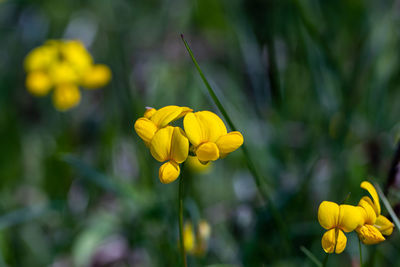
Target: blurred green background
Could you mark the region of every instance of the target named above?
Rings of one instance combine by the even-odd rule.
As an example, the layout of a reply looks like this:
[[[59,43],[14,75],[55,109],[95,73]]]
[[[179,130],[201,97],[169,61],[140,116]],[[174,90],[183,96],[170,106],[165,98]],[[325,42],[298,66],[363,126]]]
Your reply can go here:
[[[385,188],[393,207],[398,210],[400,179],[394,176],[388,183],[388,175],[400,131],[399,117],[400,111],[400,5],[398,1],[292,0],[204,0],[200,1],[162,0],[15,1],[1,0],[0,8],[0,265],[8,266],[178,266],[178,182],[162,185],[157,178],[159,165],[133,130],[134,121],[142,115],[147,105],[157,108],[172,104],[188,106],[196,110],[210,110],[219,114],[187,53],[179,35],[184,34],[206,75],[244,138],[267,191],[282,217],[290,239],[289,243],[283,240],[267,206],[257,196],[257,189],[240,150],[217,162],[205,173],[197,173],[186,167],[185,218],[194,221],[207,220],[212,230],[207,253],[200,257],[188,256],[189,266],[224,264],[231,266],[314,266],[299,248],[305,245],[321,262],[326,256],[320,245],[323,229],[317,221],[317,207],[324,200],[342,202],[350,191],[349,203],[356,204],[361,196],[367,194],[358,185],[369,176]],[[48,40],[61,38],[82,40],[97,63],[107,64],[113,71],[113,81],[103,89],[84,92],[79,107],[64,113],[56,112],[49,97],[35,98],[25,90],[23,60],[29,51]],[[400,266],[399,234],[396,230],[385,242],[375,246],[362,246],[365,266]],[[358,241],[355,233],[350,233],[345,253],[329,256],[329,266],[358,266]]]

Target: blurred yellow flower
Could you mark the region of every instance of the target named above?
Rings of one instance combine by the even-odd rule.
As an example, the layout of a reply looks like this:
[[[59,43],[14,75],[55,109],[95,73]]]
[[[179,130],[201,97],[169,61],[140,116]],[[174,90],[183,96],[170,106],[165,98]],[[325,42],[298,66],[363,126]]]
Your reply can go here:
[[[185,134],[181,128],[177,127],[167,126],[157,131],[151,141],[150,146],[150,151],[152,155],[157,161],[162,162],[166,162],[160,167],[159,172],[159,178],[162,183],[170,183],[176,180],[180,173],[180,169],[179,164],[185,161],[188,155],[189,143],[187,138]]]
[[[27,91],[36,96],[45,96],[54,88],[53,98],[52,96],[54,107],[60,111],[65,111],[79,104],[81,95],[79,91],[79,86],[92,89],[101,87],[107,84],[111,78],[111,70],[105,65],[97,64],[93,64],[93,60],[90,54],[79,40],[49,40],[44,44],[32,50],[26,57],[24,63],[24,67],[27,73],[26,82]]]
[[[212,162],[209,162],[205,164],[201,163],[197,157],[193,156],[188,156],[187,161],[187,165],[193,172],[200,173],[205,173],[209,171],[211,166]]]
[[[193,255],[198,256],[203,256],[206,252],[208,248],[208,243],[211,233],[211,228],[207,221],[201,220],[197,226],[197,231],[194,231],[193,226],[191,222],[186,222],[184,226],[184,244],[186,252]]]
[[[333,202],[327,201],[323,201],[320,205],[318,211],[318,219],[321,226],[327,230],[322,238],[322,247],[326,253],[332,253],[334,252],[338,254],[342,252],[346,248],[347,239],[343,231],[347,233],[353,231],[362,224],[363,218],[360,209],[357,207],[349,205],[339,205]]]
[[[186,114],[184,118],[184,128],[188,138],[193,147],[193,151],[199,160],[204,163],[217,160],[219,158],[223,158],[228,154],[240,147],[243,143],[243,137],[241,133],[237,131],[227,133],[227,130],[222,120],[215,114],[209,111],[201,111],[199,112]]]
[[[376,244],[381,242],[385,240],[384,235],[388,236],[392,234],[394,225],[385,216],[381,215],[381,207],[379,201],[379,197],[373,185],[367,181],[363,181],[360,186],[362,188],[368,191],[372,198],[365,196],[361,199],[358,205],[362,213],[363,221],[362,225],[356,229],[360,239],[364,244]]]
[[[170,105],[157,110],[153,108],[147,108],[147,109],[143,117],[139,118],[135,123],[134,127],[136,132],[143,141],[148,145],[149,145],[156,132],[160,129],[166,126],[170,123],[182,117],[187,113],[192,111],[192,109],[185,107]]]

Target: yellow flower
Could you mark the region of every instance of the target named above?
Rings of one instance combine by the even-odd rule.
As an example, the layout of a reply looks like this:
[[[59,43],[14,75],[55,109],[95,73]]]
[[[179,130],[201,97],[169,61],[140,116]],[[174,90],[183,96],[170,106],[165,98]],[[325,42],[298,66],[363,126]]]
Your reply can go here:
[[[52,82],[50,78],[45,72],[41,71],[33,71],[27,75],[26,82],[26,86],[28,91],[32,94],[36,96],[44,96],[48,94],[51,89],[52,85]]]
[[[194,231],[193,226],[191,222],[186,222],[184,226],[184,232],[183,230],[184,237],[184,241],[185,251],[189,254],[195,255],[196,256],[200,256],[204,255],[207,250],[208,245],[208,241],[210,237],[211,233],[211,228],[207,221],[201,220],[197,226],[197,231]]]
[[[56,109],[60,111],[65,111],[79,104],[81,96],[80,93],[79,89],[76,85],[70,84],[65,84],[57,87],[56,87],[52,97],[53,103]]]
[[[193,146],[194,151],[193,151],[201,162],[215,161],[216,159],[224,157],[238,148],[243,144],[243,137],[241,133],[237,131],[227,133],[227,130],[222,120],[215,114],[209,111],[201,111],[199,112],[186,114],[184,121],[184,128],[189,140]]]
[[[181,128],[177,127],[167,126],[157,131],[154,136],[151,140],[150,147],[150,151],[152,155],[157,161],[162,162],[166,162],[160,167],[159,172],[159,178],[162,183],[170,183],[176,180],[180,173],[180,169],[179,164],[185,161],[188,155],[189,143],[187,138],[185,134]]]
[[[338,254],[342,252],[346,248],[347,239],[343,231],[347,233],[352,231],[362,224],[363,220],[361,212],[359,208],[354,206],[348,205],[339,205],[333,202],[327,201],[323,201],[320,205],[318,211],[318,219],[321,226],[327,230],[322,238],[322,247],[326,253],[332,253],[334,252]]]
[[[92,57],[81,42],[77,40],[68,41],[60,40],[49,40],[43,45],[32,50],[26,57],[24,63],[25,70],[27,71],[26,83],[27,91],[36,96],[43,96],[48,94],[54,86],[55,88],[52,98],[54,106],[60,111],[65,111],[79,104],[80,100],[80,94],[78,86],[82,85],[90,89],[103,86],[111,80],[111,72],[107,66],[98,64],[94,66]]]
[[[139,118],[135,123],[134,128],[136,132],[143,141],[148,145],[149,145],[152,139],[158,130],[166,126],[170,123],[182,117],[187,113],[192,111],[192,109],[185,107],[171,105],[162,108],[158,110],[151,108],[147,108],[146,113],[145,111],[144,117]]]
[[[362,211],[363,221],[362,225],[356,229],[357,232],[362,242],[367,245],[372,244],[376,244],[381,242],[385,240],[383,235],[387,235],[387,236],[392,234],[394,225],[385,216],[381,215],[381,207],[379,201],[379,197],[373,185],[367,181],[363,181],[360,186],[362,188],[368,191],[372,198],[365,196],[361,199],[358,205],[360,210]]]
[[[100,64],[96,64],[98,65],[94,65],[87,70],[84,75],[81,82],[82,86],[89,89],[93,89],[101,87],[105,85],[110,81],[111,77],[111,71],[106,65]]]

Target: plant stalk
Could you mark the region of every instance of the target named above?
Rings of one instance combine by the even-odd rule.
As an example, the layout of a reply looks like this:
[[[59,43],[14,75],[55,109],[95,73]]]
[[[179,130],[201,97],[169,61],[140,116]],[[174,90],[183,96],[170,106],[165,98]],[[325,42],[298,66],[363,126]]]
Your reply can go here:
[[[181,172],[181,176],[179,179],[179,191],[178,195],[179,201],[179,228],[180,244],[180,248],[181,260],[182,266],[187,267],[186,251],[185,250],[184,242],[183,223],[183,201],[184,183],[184,179],[182,174]]]

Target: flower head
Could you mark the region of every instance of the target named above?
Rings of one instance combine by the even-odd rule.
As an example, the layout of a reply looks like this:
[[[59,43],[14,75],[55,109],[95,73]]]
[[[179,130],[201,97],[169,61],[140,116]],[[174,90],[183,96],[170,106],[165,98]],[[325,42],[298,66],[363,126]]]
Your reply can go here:
[[[27,73],[26,82],[27,91],[36,96],[45,96],[54,88],[53,98],[52,96],[54,107],[60,111],[65,111],[79,104],[80,100],[80,95],[79,86],[92,89],[101,87],[108,83],[111,78],[111,71],[106,65],[95,65],[91,56],[82,43],[77,40],[50,40],[43,45],[32,50],[26,57],[24,62],[24,66]]]
[[[346,248],[347,238],[343,232],[350,232],[356,229],[362,222],[362,218],[361,211],[357,207],[349,205],[339,205],[333,202],[327,201],[323,201],[320,205],[318,211],[318,219],[321,226],[327,230],[322,238],[322,247],[326,253],[332,253],[334,252],[338,254],[342,252]]]
[[[184,117],[184,128],[188,138],[193,147],[193,151],[199,160],[203,162],[214,161],[225,156],[240,147],[243,143],[243,137],[241,133],[237,131],[227,133],[227,130],[222,120],[215,114],[209,111],[199,111],[201,112],[189,113]]]
[[[196,232],[191,222],[186,222],[184,226],[184,244],[186,252],[196,256],[200,256],[204,255],[207,250],[208,245],[208,241],[210,237],[211,233],[211,228],[207,221],[202,220],[198,223]]]
[[[187,107],[183,107],[172,105],[170,105],[157,110],[153,108],[148,108],[144,114],[144,116],[136,120],[134,127],[136,132],[143,141],[148,145],[149,145],[156,132],[160,129],[166,126],[170,123],[182,117],[193,110]]]
[[[162,183],[170,183],[177,179],[180,173],[180,169],[179,164],[185,161],[188,155],[189,143],[187,138],[185,134],[181,128],[177,127],[168,126],[157,131],[151,141],[150,146],[150,150],[152,155],[157,161],[162,162],[166,162],[159,168],[159,178]]]
[[[379,197],[373,185],[367,181],[363,181],[360,186],[362,188],[368,191],[372,198],[365,196],[360,200],[359,204],[359,208],[362,212],[363,222],[356,230],[361,240],[365,244],[376,244],[381,242],[385,240],[384,235],[388,236],[392,234],[394,225],[385,216],[381,215],[381,207],[379,201]]]

